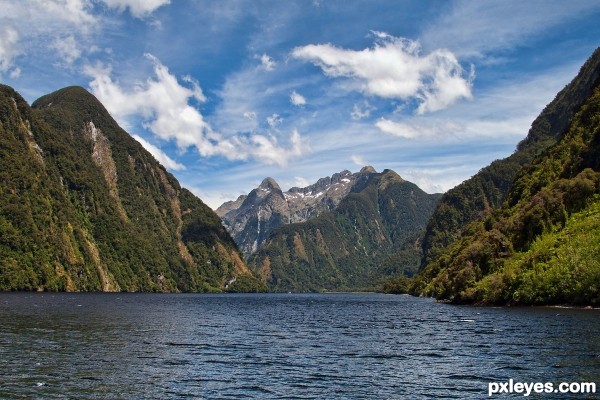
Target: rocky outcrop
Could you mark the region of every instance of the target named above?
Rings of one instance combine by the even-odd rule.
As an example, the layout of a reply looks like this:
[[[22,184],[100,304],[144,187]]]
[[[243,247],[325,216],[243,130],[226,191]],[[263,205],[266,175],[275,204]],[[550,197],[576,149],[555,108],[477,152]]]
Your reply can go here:
[[[376,172],[373,167],[368,166],[363,168],[360,172],[354,174],[347,170],[320,179],[315,183],[303,188],[293,187],[284,193],[273,178],[265,178],[261,184],[247,195],[240,196],[237,200],[224,203],[216,211],[223,221],[224,226],[232,236],[246,257],[254,253],[268,238],[273,229],[286,224],[304,222],[335,209],[342,199],[347,196],[354,184],[358,181]]]

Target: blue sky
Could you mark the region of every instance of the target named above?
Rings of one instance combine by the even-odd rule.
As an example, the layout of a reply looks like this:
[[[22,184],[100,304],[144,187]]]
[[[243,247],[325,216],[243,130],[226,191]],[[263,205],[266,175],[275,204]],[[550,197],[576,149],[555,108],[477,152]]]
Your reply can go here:
[[[151,0],[0,0],[0,81],[12,86],[30,102],[42,95],[69,85],[83,85],[100,99],[114,117],[183,183],[213,208],[253,189],[266,175],[275,178],[284,189],[305,185],[344,169],[355,171],[368,164],[379,170],[390,168],[430,193],[444,191],[463,181],[497,158],[508,156],[527,132],[531,123],[547,103],[574,77],[580,67],[600,43],[600,1],[445,1],[223,0],[219,1]]]

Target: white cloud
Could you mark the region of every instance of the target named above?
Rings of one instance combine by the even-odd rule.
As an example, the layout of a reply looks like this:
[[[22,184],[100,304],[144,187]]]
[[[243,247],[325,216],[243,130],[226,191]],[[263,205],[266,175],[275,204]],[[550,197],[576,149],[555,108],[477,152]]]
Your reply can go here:
[[[409,139],[428,139],[435,138],[440,139],[452,136],[458,131],[463,131],[465,127],[460,124],[446,121],[432,120],[421,120],[417,121],[411,120],[407,123],[393,121],[385,118],[381,118],[376,122],[375,126],[385,133],[398,137]]]
[[[13,79],[18,78],[21,74],[21,69],[18,67],[16,67],[10,71],[9,76],[9,77]]]
[[[364,157],[357,155],[352,155],[351,158],[352,162],[357,165],[361,167],[368,165],[370,164],[365,160],[365,158]]]
[[[52,46],[58,53],[62,61],[63,61],[68,65],[70,65],[81,56],[82,53],[77,42],[73,36],[69,34],[69,36],[62,38],[58,38],[53,41]]]
[[[275,68],[277,63],[269,56],[267,54],[263,54],[260,58],[261,62],[261,66],[264,70],[269,71],[273,71]]]
[[[178,163],[172,159],[158,147],[148,142],[140,136],[136,135],[131,136],[140,143],[147,151],[151,153],[158,162],[168,169],[179,171],[187,168],[182,164]]]
[[[281,124],[283,122],[283,118],[282,118],[278,115],[280,114],[274,113],[272,115],[266,118],[266,120],[268,124],[271,128],[275,128]]]
[[[295,91],[293,91],[290,96],[290,101],[293,105],[298,106],[302,106],[306,104],[306,100],[305,97]]]
[[[365,101],[361,104],[354,104],[352,113],[351,114],[352,119],[357,120],[370,117],[371,113],[371,112],[375,110],[375,107],[371,106],[367,101]]]
[[[16,29],[11,26],[5,26],[0,29],[0,72],[4,72],[8,70],[12,67],[14,59],[20,54],[18,43],[19,39],[19,34]]]
[[[92,5],[88,0],[33,0],[26,3],[28,7],[27,14],[34,17],[37,20],[43,20],[48,26],[57,25],[66,22],[76,27],[82,31],[87,32],[91,29],[94,30],[98,21],[91,13]],[[40,27],[34,27],[35,30]]]
[[[428,193],[442,193],[454,187],[463,181],[462,177],[457,178],[453,176],[450,176],[447,169],[443,169],[433,170],[425,168],[420,170],[412,170],[402,171],[402,178],[415,184],[424,191]]]
[[[102,0],[105,4],[111,8],[115,8],[122,13],[125,9],[129,9],[130,13],[135,17],[140,18],[146,17],[157,9],[164,5],[170,4],[170,0]]]
[[[128,117],[142,117],[143,126],[162,140],[174,140],[179,148],[183,150],[191,146],[195,147],[201,156],[222,156],[232,160],[244,160],[252,158],[264,163],[285,166],[289,158],[301,156],[308,148],[308,144],[295,129],[290,136],[288,147],[280,146],[277,138],[256,133],[224,135],[215,131],[196,108],[190,104],[191,99],[202,102],[206,100],[197,82],[188,77],[182,79],[192,87],[183,86],[156,57],[147,53],[146,57],[153,63],[155,78],[150,78],[127,91],[111,78],[111,68],[100,65],[84,67],[84,72],[92,79],[90,86],[92,91],[121,125],[128,126]],[[252,113],[246,113],[246,117],[254,119]]]
[[[534,37],[544,32],[551,32],[555,26],[562,24],[570,24],[573,19],[594,11],[597,12],[600,7],[598,2],[583,0],[571,0],[566,8],[564,1],[532,0],[528,1],[514,0],[504,0],[500,1],[459,1],[451,3],[448,12],[443,13],[439,19],[432,22],[421,38],[422,43],[431,49],[441,47],[450,49],[457,54],[464,57],[485,57],[489,51],[509,49],[516,45],[521,45],[527,37]]]
[[[173,75],[154,56],[147,54],[147,58],[154,64],[154,71],[156,79],[148,78],[145,83],[140,83],[130,91],[125,90],[110,78],[111,69],[100,66],[91,67],[87,66],[83,71],[93,79],[90,83],[91,90],[107,108],[111,114],[120,120],[133,115],[138,115],[144,118],[144,126],[163,140],[175,140],[180,149],[195,145],[201,155],[212,155],[219,152],[219,148],[210,141],[214,135],[209,125],[198,111],[188,103],[193,99],[201,102],[205,99],[198,87],[194,85],[190,88],[181,85]]]
[[[251,112],[247,111],[243,113],[244,118],[246,118],[252,121],[256,121],[257,116],[255,112]]]
[[[471,80],[463,76],[464,72],[454,54],[447,50],[438,49],[425,56],[420,56],[420,43],[407,39],[393,37],[381,32],[373,32],[378,39],[374,47],[358,51],[338,48],[330,44],[308,45],[294,49],[292,53],[293,57],[311,62],[320,67],[327,76],[348,78],[356,83],[359,90],[367,94],[385,98],[406,100],[417,99],[420,103],[417,112],[421,114],[446,108],[460,99],[471,97]]]
[[[510,81],[499,81],[496,86],[480,92],[477,96],[477,101],[462,103],[434,115],[421,115],[405,116],[398,120],[389,117],[382,117],[374,124],[380,131],[398,137],[425,143],[447,141],[491,140],[495,143],[516,143],[527,134],[533,120],[554,97],[557,92],[576,74],[579,66],[576,62],[559,68],[554,68],[543,74],[531,77],[527,80],[517,79]]]
[[[418,131],[414,127],[407,124],[396,122],[388,119],[382,118],[374,124],[382,131],[391,135],[404,138],[411,139],[418,138],[420,135]]]
[[[236,137],[234,142],[241,147],[246,149],[256,159],[267,164],[273,164],[281,166],[286,166],[290,158],[295,158],[300,156],[310,149],[307,141],[303,138],[297,130],[293,130],[290,139],[290,147],[286,148],[279,146],[276,138],[257,134],[250,136],[249,140],[240,140]]]
[[[100,25],[99,19],[92,14],[93,4],[87,0],[30,0],[26,1],[14,0],[0,0],[0,54],[0,73],[15,68],[10,74],[13,78],[19,75],[21,70],[14,60],[19,56],[36,53],[37,57],[47,52],[53,52],[52,56],[59,58],[61,63],[65,61],[69,64],[81,56],[81,42],[86,40],[92,32],[96,31]]]
[[[310,184],[306,178],[295,176],[294,179],[294,185],[295,187],[304,188],[310,185]]]

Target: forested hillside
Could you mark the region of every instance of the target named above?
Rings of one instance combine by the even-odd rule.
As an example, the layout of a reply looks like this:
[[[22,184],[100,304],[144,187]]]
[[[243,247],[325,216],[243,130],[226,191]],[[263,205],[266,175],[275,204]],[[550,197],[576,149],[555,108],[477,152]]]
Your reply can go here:
[[[420,236],[440,196],[425,193],[415,185],[404,180],[392,170],[386,170],[381,173],[365,173],[359,177],[349,193],[333,211],[302,223],[286,225],[275,230],[264,246],[249,259],[249,264],[272,290],[281,291],[360,290],[379,289],[386,278],[397,275],[412,275],[419,267],[421,255]]]
[[[527,137],[519,144],[515,152],[507,158],[493,162],[471,178],[445,193],[438,205],[427,227],[423,242],[424,259],[423,266],[432,261],[456,240],[461,238],[463,230],[470,222],[481,219],[492,209],[502,204],[520,168],[531,161],[555,143],[568,127],[572,118],[600,81],[600,49],[598,49],[582,67],[579,73],[554,99],[533,122]]]
[[[429,265],[412,285],[412,293],[429,295],[456,302],[480,302],[490,304],[565,304],[600,305],[600,84],[585,98],[556,144],[519,171],[501,207],[489,211],[480,221],[470,224],[462,237]],[[582,73],[591,73],[587,70],[595,64],[593,76],[599,73],[598,60],[600,54],[597,50],[593,57],[582,69]],[[587,89],[579,93],[573,93],[572,100],[585,97]]]
[[[12,88],[1,85],[0,94],[0,290],[121,291],[222,291],[234,277],[239,277],[237,285],[254,284],[252,275],[242,260],[234,242],[222,226],[217,215],[190,192],[185,189],[138,143],[119,127],[100,103],[83,88],[69,87],[40,98],[31,107]]]

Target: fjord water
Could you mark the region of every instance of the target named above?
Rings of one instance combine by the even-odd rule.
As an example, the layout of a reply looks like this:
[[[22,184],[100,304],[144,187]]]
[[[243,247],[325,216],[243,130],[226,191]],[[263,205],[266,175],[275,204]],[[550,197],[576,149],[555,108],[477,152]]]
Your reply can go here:
[[[188,398],[226,399],[251,398],[282,399],[485,398],[490,381],[553,382],[600,382],[600,311],[550,308],[485,308],[452,306],[420,298],[374,294],[266,294],[262,295],[0,293],[0,398],[155,399]],[[581,399],[590,395],[574,394],[559,397]],[[541,394],[529,398],[558,398],[553,395]]]

